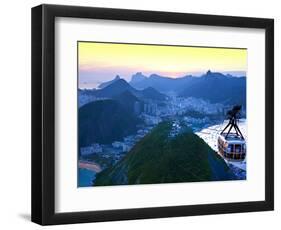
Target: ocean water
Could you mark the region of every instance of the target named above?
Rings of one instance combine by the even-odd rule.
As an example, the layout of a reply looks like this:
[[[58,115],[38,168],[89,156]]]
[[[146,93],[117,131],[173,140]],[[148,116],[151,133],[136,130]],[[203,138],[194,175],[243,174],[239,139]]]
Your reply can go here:
[[[228,123],[227,119],[226,121],[223,122],[223,123],[205,128],[195,133],[204,140],[213,150],[217,152],[218,150],[217,143],[217,139],[219,134]],[[232,171],[237,177],[240,180],[246,180],[247,178],[247,158],[242,162],[236,162],[226,161]],[[240,119],[238,125],[246,141],[247,141],[247,120],[245,119]]]
[[[93,185],[93,181],[95,178],[96,173],[94,171],[82,168],[79,168],[78,173],[78,187],[88,187]]]

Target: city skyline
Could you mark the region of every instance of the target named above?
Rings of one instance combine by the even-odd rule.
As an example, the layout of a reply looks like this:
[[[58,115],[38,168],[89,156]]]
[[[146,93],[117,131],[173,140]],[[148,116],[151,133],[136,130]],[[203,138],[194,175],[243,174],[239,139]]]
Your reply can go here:
[[[114,79],[117,74],[128,82],[131,80],[131,76],[137,72],[141,72],[147,76],[154,74],[173,78],[177,78],[189,75],[199,76],[205,73],[209,70],[226,74],[231,74],[235,76],[245,76],[247,67],[247,49],[227,48],[195,47],[183,46],[152,45],[134,44],[108,43],[86,42],[78,42],[78,74],[79,88],[96,88],[100,83]]]

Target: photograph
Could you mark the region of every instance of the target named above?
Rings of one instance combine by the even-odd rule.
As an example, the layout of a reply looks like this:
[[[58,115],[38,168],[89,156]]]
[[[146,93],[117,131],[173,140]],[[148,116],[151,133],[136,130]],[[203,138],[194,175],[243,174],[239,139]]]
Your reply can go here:
[[[185,217],[200,219],[209,214],[214,218],[219,214],[226,214],[223,227],[233,220],[232,213],[238,213],[249,227],[258,219],[263,221],[256,226],[267,226],[270,215],[264,220],[251,212],[274,211],[274,142],[275,138],[274,101],[274,18],[262,11],[260,15],[251,9],[252,15],[221,11],[218,15],[202,13],[182,7],[175,11],[164,11],[174,7],[160,8],[158,3],[153,9],[151,0],[146,8],[136,8],[125,5],[120,8],[108,7],[43,4],[31,7],[31,120],[31,210],[31,221],[40,225],[71,224],[164,218]],[[217,7],[212,3],[208,12],[216,12]],[[17,110],[19,103],[8,102]],[[13,84],[6,84],[9,90],[16,80],[12,77]],[[13,145],[9,145],[8,153]]]
[[[78,130],[77,169],[78,187],[172,183],[201,182],[247,180],[247,118],[246,91],[247,69],[247,48],[188,46],[178,45],[115,43],[88,41],[77,41],[77,48],[77,104]]]

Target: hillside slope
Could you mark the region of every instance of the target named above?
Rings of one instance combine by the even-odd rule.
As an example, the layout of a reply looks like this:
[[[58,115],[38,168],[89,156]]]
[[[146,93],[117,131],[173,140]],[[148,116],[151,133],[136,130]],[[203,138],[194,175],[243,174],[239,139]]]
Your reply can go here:
[[[109,85],[107,81],[107,86],[101,89],[93,91],[93,95],[100,98],[113,98],[125,92],[129,92],[133,95],[139,99],[160,100],[166,100],[167,96],[150,87],[146,89],[142,90],[138,90],[133,87],[123,79],[115,79],[109,82],[112,82]]]
[[[115,75],[117,76],[112,80],[105,82],[101,83],[98,87],[98,89],[100,89],[104,88],[117,81],[121,78],[120,77],[119,75]]]
[[[192,97],[199,98],[210,101],[212,103],[223,103],[228,105],[232,105],[239,104],[246,108],[246,77],[237,77],[227,76],[219,73],[208,71],[206,74],[199,78],[191,84],[186,85],[185,89],[180,93],[180,96],[187,97]]]
[[[183,77],[177,78],[166,77],[155,74],[153,74],[148,77],[145,76],[140,73],[135,73],[137,74],[133,75],[131,80],[129,83],[135,88],[140,90],[146,88],[151,87],[155,89],[160,92],[169,92],[171,91],[178,92],[184,89],[184,86],[191,83],[194,79],[195,81],[197,79],[189,75]]]
[[[139,184],[190,182],[222,180],[227,180],[236,179],[222,158],[221,158],[200,138],[190,130],[180,134],[173,138],[169,137],[172,125],[171,122],[163,122],[153,129],[153,131],[136,144],[134,148],[129,152],[125,158],[112,167],[105,170],[98,174],[95,181],[95,186],[104,185]]]
[[[126,109],[130,112],[134,113],[134,107],[136,102],[139,102],[141,104],[143,103],[134,95],[129,91],[126,91],[122,93],[113,97],[113,99],[117,101]]]
[[[124,108],[121,104],[114,100],[103,100],[101,101],[97,101],[91,102],[83,106],[79,110],[79,147],[87,146],[95,142],[103,144],[110,143],[117,140],[121,140],[125,136],[132,134],[136,131],[136,126],[140,121],[130,112]],[[126,116],[123,115],[126,114]]]

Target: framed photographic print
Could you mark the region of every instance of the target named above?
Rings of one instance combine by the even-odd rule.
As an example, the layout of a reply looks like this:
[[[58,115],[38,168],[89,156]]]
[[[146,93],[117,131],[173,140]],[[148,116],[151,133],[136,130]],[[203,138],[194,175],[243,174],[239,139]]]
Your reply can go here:
[[[32,9],[32,221],[42,225],[169,217],[244,212],[273,210],[274,206],[274,34],[274,21],[270,19],[116,9],[50,5],[40,5]]]

